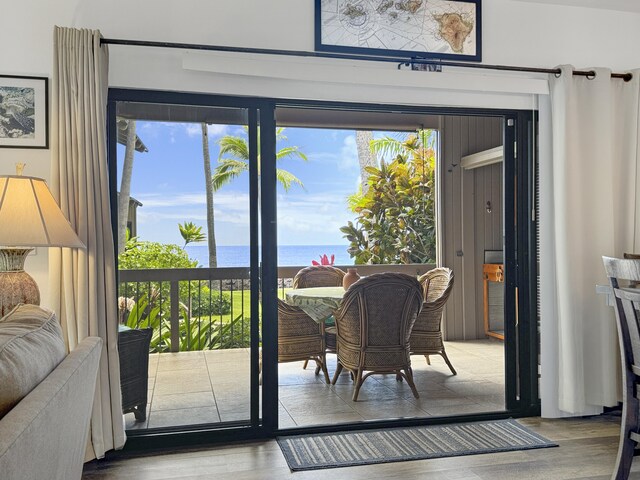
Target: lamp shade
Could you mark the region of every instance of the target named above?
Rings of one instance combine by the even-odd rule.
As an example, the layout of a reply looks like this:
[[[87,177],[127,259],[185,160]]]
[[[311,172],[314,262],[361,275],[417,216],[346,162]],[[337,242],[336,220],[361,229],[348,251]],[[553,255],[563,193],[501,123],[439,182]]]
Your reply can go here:
[[[69,247],[85,247],[58,206],[44,180],[40,178],[17,175],[15,176],[0,176],[0,246],[27,246],[31,247],[46,246]]]

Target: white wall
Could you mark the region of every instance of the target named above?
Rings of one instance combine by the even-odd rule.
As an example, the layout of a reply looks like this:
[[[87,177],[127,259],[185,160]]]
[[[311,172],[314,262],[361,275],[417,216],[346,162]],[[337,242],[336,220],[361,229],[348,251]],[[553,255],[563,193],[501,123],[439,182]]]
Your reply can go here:
[[[439,104],[528,108],[535,105],[534,93],[544,93],[545,82],[489,73],[455,71],[433,74],[404,71],[392,73],[396,65],[358,64],[340,61],[315,61],[292,59],[256,59],[245,56],[228,57],[207,53],[205,57],[190,56],[181,51],[112,46],[110,50],[110,85],[269,96],[415,104]],[[313,51],[313,0],[249,0],[239,1],[165,0],[112,1],[95,0],[17,1],[0,0],[4,20],[0,35],[0,73],[50,76],[52,71],[52,31],[54,25],[100,29],[105,37]],[[485,63],[548,67],[569,62],[578,67],[601,66],[622,70],[640,66],[640,13],[506,0],[483,0],[483,58]],[[50,155],[48,150],[0,149],[0,174],[13,173],[15,161],[26,161],[28,175],[49,177]],[[41,287],[44,305],[47,301],[47,251],[41,247],[35,256],[29,257],[27,267]],[[318,65],[334,81],[310,81],[304,73]],[[359,79],[368,79],[369,85],[359,85]],[[397,84],[388,84],[397,73]],[[183,62],[190,63],[190,69],[183,69]],[[370,79],[380,78],[380,85]]]

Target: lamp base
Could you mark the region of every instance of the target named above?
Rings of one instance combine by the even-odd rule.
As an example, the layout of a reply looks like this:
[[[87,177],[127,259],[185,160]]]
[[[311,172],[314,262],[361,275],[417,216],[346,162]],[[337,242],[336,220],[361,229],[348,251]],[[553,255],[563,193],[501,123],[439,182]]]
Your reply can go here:
[[[37,285],[35,281],[29,274],[24,271],[24,263],[29,252],[33,250],[32,248],[0,248],[0,317],[4,316],[20,303],[40,305],[40,293]]]

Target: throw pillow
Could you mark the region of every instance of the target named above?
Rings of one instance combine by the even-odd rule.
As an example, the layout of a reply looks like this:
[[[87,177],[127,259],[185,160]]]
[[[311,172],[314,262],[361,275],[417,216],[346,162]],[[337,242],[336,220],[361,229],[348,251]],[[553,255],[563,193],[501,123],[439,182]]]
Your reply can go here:
[[[54,312],[35,305],[20,304],[5,316],[0,319],[0,386],[0,419],[53,371],[64,358],[66,354],[66,348],[63,340],[62,331]]]

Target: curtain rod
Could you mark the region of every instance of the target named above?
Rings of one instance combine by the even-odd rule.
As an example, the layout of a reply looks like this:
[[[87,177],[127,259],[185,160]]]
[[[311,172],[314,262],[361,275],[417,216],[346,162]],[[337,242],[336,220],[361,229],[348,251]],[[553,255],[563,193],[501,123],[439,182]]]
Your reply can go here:
[[[432,65],[447,67],[475,68],[504,71],[553,74],[561,75],[561,68],[544,68],[501,65],[433,60],[416,57],[378,56],[303,51],[237,47],[197,44],[150,41],[100,38],[103,44],[151,47],[198,50],[238,53],[303,57],[339,59],[397,63],[399,68],[403,65],[417,64]],[[627,82],[632,79],[632,73],[612,73],[611,78],[619,78]],[[572,75],[592,77],[597,74],[593,71],[574,70]]]

